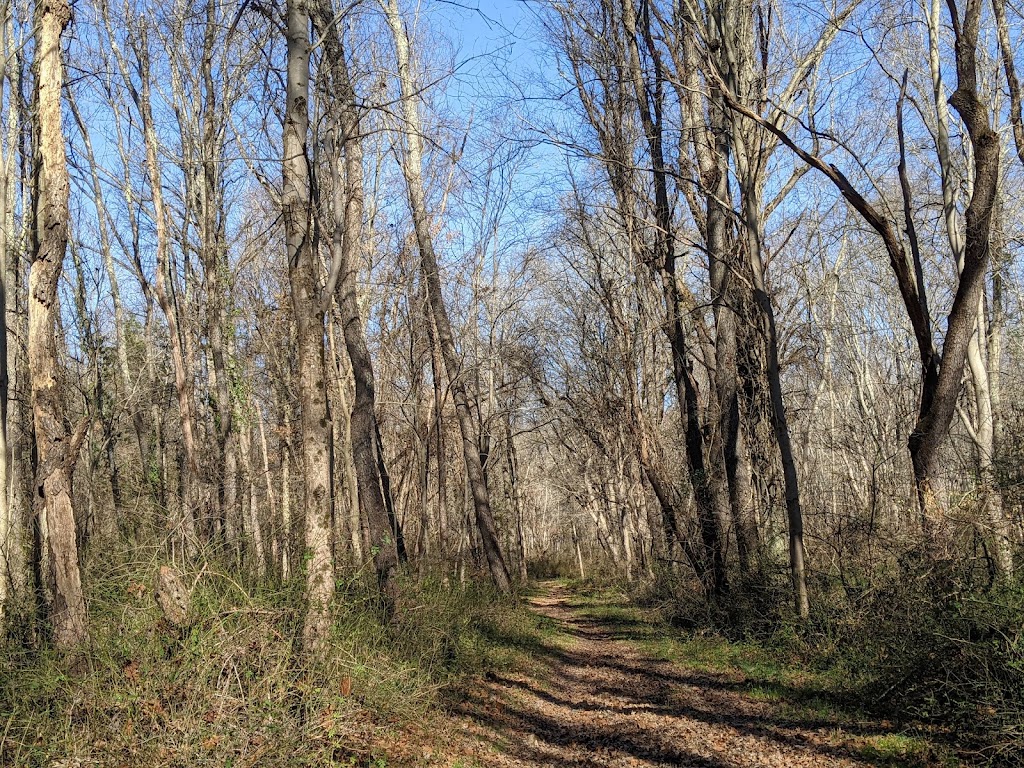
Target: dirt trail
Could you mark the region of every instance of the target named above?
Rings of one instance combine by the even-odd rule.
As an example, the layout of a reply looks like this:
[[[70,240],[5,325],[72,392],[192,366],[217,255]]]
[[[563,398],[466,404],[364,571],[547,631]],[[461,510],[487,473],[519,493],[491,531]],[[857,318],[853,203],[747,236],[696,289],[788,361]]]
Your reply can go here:
[[[464,757],[452,764],[502,766],[700,766],[708,768],[743,766],[860,766],[876,764],[857,756],[853,744],[869,732],[838,728],[834,722],[795,722],[779,716],[776,705],[755,700],[738,688],[735,678],[692,671],[646,654],[622,638],[629,635],[629,627],[591,620],[569,604],[570,594],[560,585],[548,584],[544,595],[531,600],[535,610],[557,621],[572,642],[546,645],[539,651],[541,666],[536,673],[490,676],[459,709]]]

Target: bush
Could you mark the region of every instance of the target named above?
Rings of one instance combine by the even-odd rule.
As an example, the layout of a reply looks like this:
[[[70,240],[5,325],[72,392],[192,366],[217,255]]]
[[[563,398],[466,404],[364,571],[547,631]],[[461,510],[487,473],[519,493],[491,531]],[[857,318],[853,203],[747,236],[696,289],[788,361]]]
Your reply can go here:
[[[673,626],[690,631],[712,632],[732,641],[770,641],[781,633],[789,634],[795,625],[787,571],[763,567],[741,578],[734,577],[729,592],[717,601],[707,600],[695,580],[688,582],[682,581],[672,574],[664,574],[651,585],[643,586],[634,596],[641,603],[654,608]]]
[[[804,670],[813,670],[822,690],[835,705],[912,725],[922,724],[948,734],[957,748],[974,753],[991,764],[1024,766],[1024,595],[1024,579],[993,581],[988,569],[971,560],[937,562],[917,552],[903,554],[852,585],[818,576],[812,584],[812,615],[807,623],[795,621],[787,575],[783,569],[766,570],[741,582],[735,580],[731,592],[718,603],[709,603],[696,586],[670,578],[659,580],[635,597],[694,638],[719,636],[747,654],[753,649],[771,659],[788,659]]]
[[[872,679],[863,691],[869,703],[884,711],[949,727],[964,735],[973,735],[972,741],[984,752],[1000,759],[1024,763],[1024,632],[1024,585],[1020,581],[1001,584],[986,592],[966,588],[963,582],[954,578],[946,590],[939,592],[920,587],[935,583],[935,579],[911,580],[896,585],[888,595],[879,595],[862,626],[860,643],[866,652]]]
[[[535,557],[527,563],[527,570],[531,579],[543,579],[566,578],[573,576],[578,576],[579,571],[575,561],[558,553],[546,552]]]
[[[381,736],[424,714],[440,692],[491,666],[507,663],[511,651],[493,640],[508,631],[533,632],[529,613],[483,587],[403,580],[395,621],[382,627],[374,591],[360,573],[340,582],[333,633],[324,653],[312,659],[296,651],[301,632],[302,579],[283,584],[249,583],[210,564],[182,575],[193,591],[189,627],[178,630],[163,620],[150,591],[158,562],[150,561],[91,562],[86,582],[93,643],[78,670],[70,673],[64,660],[48,651],[32,651],[13,637],[0,650],[0,766],[49,766],[56,760],[81,760],[84,764],[188,766],[240,764],[316,766],[368,764],[384,743],[398,741]]]

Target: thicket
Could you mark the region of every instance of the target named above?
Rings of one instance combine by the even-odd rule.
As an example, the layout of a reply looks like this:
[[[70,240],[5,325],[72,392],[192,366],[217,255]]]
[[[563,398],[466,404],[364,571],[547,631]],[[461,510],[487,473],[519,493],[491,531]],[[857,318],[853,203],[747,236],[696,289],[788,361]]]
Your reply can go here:
[[[352,571],[339,580],[331,637],[322,653],[308,656],[299,649],[303,614],[301,578],[282,583],[256,581],[212,564],[182,569],[182,578],[191,590],[189,618],[183,629],[168,624],[153,598],[153,580],[161,558],[140,556],[137,547],[133,558],[92,557],[85,574],[92,644],[72,662],[42,645],[37,650],[25,628],[34,624],[25,614],[11,616],[0,650],[0,765],[24,767],[65,765],[256,766],[390,765],[406,749],[422,748],[406,743],[442,696],[455,695],[470,677],[512,663],[516,652],[500,638],[527,636],[540,630],[535,616],[480,583],[454,584],[437,578],[402,578],[399,604],[391,621],[383,622],[374,585],[364,572]]]
[[[805,692],[812,697],[826,696],[835,707],[893,721],[905,728],[921,727],[959,752],[983,764],[1015,766],[1024,764],[1024,579],[1019,576],[994,578],[983,557],[937,560],[911,550],[855,584],[819,573],[813,581],[812,614],[806,623],[798,621],[792,608],[786,570],[766,568],[736,584],[727,596],[713,604],[677,574],[664,574],[652,584],[631,590],[635,599],[657,611],[679,634],[689,637],[713,636],[742,647],[754,646],[770,657],[813,671],[822,688]]]
[[[954,580],[942,585],[927,577],[896,585],[886,594],[879,594],[837,639],[832,653],[841,660],[862,658],[868,678],[863,688],[865,701],[877,709],[945,726],[968,746],[999,763],[1024,765],[1024,624],[1024,585],[1018,580],[995,586],[986,591],[974,589],[967,581]]]

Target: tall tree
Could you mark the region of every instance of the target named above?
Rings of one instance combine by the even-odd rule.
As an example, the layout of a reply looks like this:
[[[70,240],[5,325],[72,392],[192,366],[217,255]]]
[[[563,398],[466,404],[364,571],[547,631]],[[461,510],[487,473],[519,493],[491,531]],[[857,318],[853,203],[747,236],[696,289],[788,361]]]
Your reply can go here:
[[[172,220],[164,196],[164,175],[161,160],[161,137],[154,113],[152,58],[149,39],[151,19],[136,19],[128,37],[128,44],[135,60],[130,61],[118,43],[109,5],[105,2],[101,4],[102,19],[119,72],[139,114],[145,149],[145,173],[149,186],[156,243],[155,275],[151,284],[144,276],[140,261],[136,267],[142,281],[152,292],[166,321],[185,465],[180,468],[180,481],[183,490],[173,528],[184,552],[191,557],[198,553],[199,543],[196,516],[200,510],[199,457],[194,398],[194,378],[191,368],[191,358],[182,328],[182,316],[172,273]],[[126,178],[125,192],[132,195],[130,183]],[[154,411],[153,420],[156,424],[161,417]],[[136,228],[132,237],[139,236]],[[149,315],[147,326],[153,321]],[[137,74],[137,85],[132,73]]]
[[[15,272],[9,268],[12,240],[15,181],[16,138],[20,129],[20,118],[17,70],[20,66],[20,53],[13,38],[13,17],[12,4],[9,0],[0,6],[0,108],[6,88],[10,81],[8,121],[8,132],[0,149],[0,619],[4,617],[7,601],[20,585],[23,579],[20,551],[22,547],[22,521],[18,519],[12,497],[13,461],[9,428],[11,379],[10,366],[12,359],[8,351],[8,306],[12,299],[10,278]]]
[[[654,283],[662,297],[661,328],[670,351],[670,364],[686,468],[696,513],[699,545],[688,541],[681,518],[685,502],[665,460],[665,447],[641,408],[641,392],[634,381],[625,381],[628,417],[643,471],[660,503],[669,538],[678,539],[710,597],[722,596],[729,588],[723,531],[730,517],[728,490],[721,446],[708,442],[710,411],[702,402],[697,366],[701,364],[701,338],[708,336],[702,320],[691,310],[697,303],[679,273],[684,233],[675,201],[674,179],[679,175],[672,163],[669,119],[674,110],[668,99],[668,72],[654,41],[653,17],[647,5],[640,9],[630,0],[604,0],[577,6],[557,6],[568,57],[583,110],[598,140],[598,154],[616,207],[614,221],[621,230],[637,277]],[[727,224],[726,210],[719,203],[704,216],[711,247],[724,248]],[[605,301],[612,321],[622,339],[629,338],[636,324],[611,301]],[[611,294],[609,287],[602,282],[602,294]]]
[[[35,509],[41,541],[43,593],[56,647],[68,650],[87,641],[89,637],[80,569],[74,510],[72,504],[72,472],[84,430],[70,434],[65,421],[56,333],[59,310],[58,289],[68,242],[69,184],[61,111],[64,76],[61,42],[72,15],[67,0],[40,0],[36,4],[37,29],[37,125],[38,147],[37,170],[33,199],[35,222],[34,245],[29,282],[29,316],[28,349],[33,415],[36,436]]]
[[[417,101],[418,93],[411,66],[409,38],[396,0],[382,0],[395,45],[402,110],[402,134],[404,149],[401,161],[421,264],[421,275],[424,282],[437,341],[445,367],[462,437],[463,452],[478,530],[491,576],[500,592],[511,592],[511,580],[500,545],[483,464],[481,437],[477,432],[473,416],[473,406],[456,346],[451,324],[444,302],[439,264],[434,244],[423,181],[423,133]]]
[[[368,526],[378,583],[388,608],[393,605],[394,574],[398,564],[397,531],[389,520],[388,510],[391,500],[386,498],[381,469],[380,431],[377,420],[373,363],[368,348],[357,296],[357,280],[361,262],[361,247],[366,238],[363,230],[364,190],[361,115],[341,36],[336,25],[333,3],[321,0],[316,9],[316,23],[325,45],[324,67],[328,68],[332,87],[327,109],[331,122],[331,140],[328,149],[332,195],[331,267],[320,308],[326,311],[333,297],[339,306],[343,335],[355,385],[350,420],[351,446],[356,475],[358,503]]]
[[[863,195],[837,167],[824,161],[821,157],[800,147],[776,122],[757,114],[739,101],[719,74],[719,83],[726,92],[730,109],[756,122],[779,139],[809,165],[823,174],[882,239],[914,335],[920,360],[920,393],[917,420],[908,440],[918,503],[923,526],[932,536],[940,535],[945,525],[945,503],[942,485],[942,459],[940,450],[947,437],[961,391],[962,380],[990,256],[992,216],[999,179],[1000,144],[981,94],[978,78],[978,55],[982,0],[967,0],[962,15],[952,0],[947,4],[954,33],[954,61],[958,86],[948,100],[965,124],[974,179],[970,200],[964,214],[963,258],[949,311],[941,352],[936,349],[921,255],[913,221],[906,219],[908,248],[898,233],[898,225]]]
[[[298,391],[300,411],[304,492],[306,592],[307,608],[303,632],[304,646],[312,651],[325,641],[329,624],[328,608],[334,593],[333,539],[331,481],[330,434],[324,352],[324,311],[321,307],[318,270],[313,244],[313,214],[311,202],[309,157],[307,149],[309,123],[310,27],[309,9],[305,0],[287,0],[287,71],[286,98],[283,128],[282,189],[281,201],[285,232],[289,281],[298,355]]]

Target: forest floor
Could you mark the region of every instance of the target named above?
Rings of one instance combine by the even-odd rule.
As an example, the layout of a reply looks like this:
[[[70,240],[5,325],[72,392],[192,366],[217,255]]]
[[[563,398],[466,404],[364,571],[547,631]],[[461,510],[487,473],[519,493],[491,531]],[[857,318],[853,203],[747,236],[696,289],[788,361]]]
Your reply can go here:
[[[444,756],[427,754],[426,762],[455,768],[537,766],[699,766],[705,768],[752,766],[960,766],[951,752],[919,734],[901,734],[890,724],[847,712],[815,693],[811,677],[779,676],[777,668],[745,665],[736,656],[726,658],[706,645],[699,653],[666,637],[665,627],[618,596],[579,594],[560,582],[547,582],[529,602],[553,629],[544,639],[523,636],[521,650],[534,661],[528,669],[498,675],[490,673],[468,688],[450,713]]]

